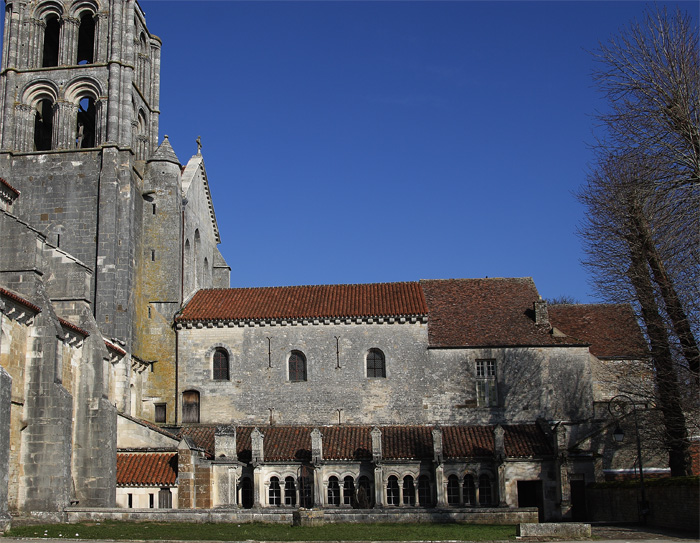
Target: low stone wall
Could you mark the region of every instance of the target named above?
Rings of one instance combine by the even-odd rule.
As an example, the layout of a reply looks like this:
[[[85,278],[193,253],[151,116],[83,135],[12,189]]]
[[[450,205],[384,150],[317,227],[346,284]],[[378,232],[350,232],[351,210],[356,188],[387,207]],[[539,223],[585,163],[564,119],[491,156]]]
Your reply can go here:
[[[649,509],[646,519],[647,525],[685,530],[697,533],[700,525],[700,487],[696,477],[695,480],[684,479],[675,483],[658,481],[662,484],[651,484],[645,488]],[[594,485],[586,488],[587,503],[589,520],[594,521],[619,522],[640,522],[638,504],[641,499],[638,486],[617,487],[608,485]]]
[[[523,538],[573,539],[574,540],[591,538],[591,525],[582,523],[524,523],[517,526],[517,535]]]
[[[522,523],[536,523],[538,517],[537,508],[494,508],[424,509],[420,508],[408,509],[323,509],[323,523],[360,523],[375,522],[398,523],[421,522],[438,522],[442,523],[459,522],[477,524],[491,524],[514,525]],[[231,523],[261,522],[266,523],[292,524],[296,509],[217,509],[203,510],[181,509],[105,509],[72,507],[65,511],[65,521],[71,523],[87,521],[117,520],[139,522],[151,521],[158,522]]]

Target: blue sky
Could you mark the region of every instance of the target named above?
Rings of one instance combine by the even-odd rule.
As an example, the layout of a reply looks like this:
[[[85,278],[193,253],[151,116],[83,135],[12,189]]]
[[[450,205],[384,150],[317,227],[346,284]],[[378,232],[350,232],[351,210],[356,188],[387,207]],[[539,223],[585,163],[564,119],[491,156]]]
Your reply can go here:
[[[591,81],[591,50],[645,11],[643,2],[448,2],[354,1],[272,2],[140,0],[151,32],[163,38],[160,136],[167,134],[182,163],[196,152],[195,137],[200,136],[222,239],[221,250],[231,267],[231,286],[250,286],[382,282],[461,277],[533,277],[542,297],[570,295],[584,302],[592,301],[576,228],[584,211],[571,194],[584,180],[591,161],[595,109],[605,107]],[[679,6],[698,17],[698,3],[682,1]]]

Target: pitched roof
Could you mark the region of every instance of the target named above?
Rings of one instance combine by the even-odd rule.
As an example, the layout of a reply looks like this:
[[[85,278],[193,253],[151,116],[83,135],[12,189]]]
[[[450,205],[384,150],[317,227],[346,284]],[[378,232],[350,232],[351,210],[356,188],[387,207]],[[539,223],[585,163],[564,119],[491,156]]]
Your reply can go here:
[[[540,298],[532,278],[488,278],[476,279],[421,280],[421,284],[429,311],[428,330],[430,347],[505,346],[585,345],[585,341],[564,337],[555,337],[550,332],[550,327],[535,324],[534,305]]]
[[[67,320],[60,318],[58,320],[63,327],[68,329],[84,337],[89,337],[90,333]]]
[[[646,344],[639,325],[631,306],[627,304],[562,304],[549,307],[550,322],[560,330],[567,335],[581,339],[591,344],[590,351],[599,358],[641,358],[648,355]]]
[[[170,143],[167,135],[165,135],[162,143],[158,147],[148,160],[148,162],[160,161],[169,162],[173,163],[179,166],[181,165]]]
[[[11,185],[3,178],[0,177],[0,184],[6,187],[10,192],[14,193],[15,197],[20,195],[20,191],[15,188]]]
[[[41,312],[42,310],[40,307],[35,305],[16,294],[12,292],[0,287],[0,294],[1,294],[37,313]]]
[[[325,318],[391,317],[414,316],[423,316],[427,314],[427,308],[420,284],[415,282],[388,283],[249,288],[199,290],[176,318],[177,322],[195,321],[276,319],[283,320]]]
[[[382,436],[382,457],[387,460],[420,460],[433,458],[432,426],[379,426]],[[311,457],[311,433],[314,427],[294,426],[257,426],[264,436],[264,459],[269,462],[280,461],[309,461]],[[331,426],[319,428],[323,437],[323,457],[327,460],[372,460],[371,426]],[[452,426],[442,427],[443,437],[443,453],[446,458],[474,458],[494,455],[494,425],[480,426]],[[553,454],[552,447],[543,431],[536,424],[503,426],[505,454],[510,457],[533,457]],[[215,426],[195,426],[182,429],[180,437],[188,436],[194,441],[195,445],[205,450],[209,459],[214,457],[214,442]],[[238,459],[243,462],[251,462],[251,434],[254,428],[250,426],[236,427]]]
[[[178,471],[177,460],[177,453],[117,453],[117,486],[175,486]]]

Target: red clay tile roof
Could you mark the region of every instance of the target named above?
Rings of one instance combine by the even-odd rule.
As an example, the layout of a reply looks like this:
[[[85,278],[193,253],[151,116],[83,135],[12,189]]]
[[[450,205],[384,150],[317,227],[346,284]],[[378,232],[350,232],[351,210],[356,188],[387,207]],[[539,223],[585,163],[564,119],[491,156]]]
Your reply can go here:
[[[488,278],[475,279],[422,280],[421,284],[429,310],[428,330],[430,347],[505,346],[585,345],[585,342],[572,338],[561,338],[552,336],[549,326],[535,325],[533,303],[540,299],[532,278]]]
[[[118,354],[122,356],[126,354],[126,351],[121,348],[118,346],[112,343],[107,340],[103,340],[107,348],[112,350],[116,352]]]
[[[447,458],[462,458],[491,456],[494,452],[494,438],[493,427],[489,426],[451,426],[449,427],[442,427],[443,437],[443,455]]]
[[[504,432],[504,445],[506,456],[511,457],[521,457],[544,456],[550,455],[554,453],[551,442],[540,427],[535,424],[511,425],[503,426]]]
[[[387,460],[409,459],[413,460],[432,459],[434,455],[432,433],[433,426],[388,426],[379,428],[382,434],[382,457]],[[264,436],[264,461],[309,461],[311,457],[311,433],[314,427],[287,426],[257,427]],[[318,427],[323,437],[323,457],[327,460],[372,460],[371,427],[367,426]],[[443,453],[446,458],[474,458],[494,455],[494,426],[443,426]],[[536,425],[504,425],[504,443],[506,455],[510,457],[525,457],[544,456],[554,454],[546,434]],[[190,436],[197,446],[205,450],[210,458],[214,458],[214,425],[182,428],[181,434]],[[253,427],[236,427],[238,459],[242,462],[251,462],[251,436]]]
[[[428,313],[420,283],[415,282],[365,284],[219,289],[199,290],[176,318],[177,322],[195,321],[234,320],[340,318],[406,316],[422,316]]]
[[[20,191],[15,188],[8,183],[5,179],[1,178],[0,179],[0,183],[2,184],[17,196],[21,195],[20,194]]]
[[[335,426],[337,427],[325,427],[319,428],[323,437],[323,455],[324,459],[333,460],[364,460],[372,458],[371,427]]]
[[[18,303],[38,313],[42,311],[41,308],[35,305],[21,297],[3,288],[0,288],[0,294],[4,295],[9,298]]]
[[[382,457],[388,459],[425,459],[433,457],[433,444],[431,427],[414,426],[393,426],[389,427],[380,427],[382,434]]]
[[[648,352],[644,338],[631,306],[627,304],[565,304],[549,306],[550,321],[553,325],[567,335],[581,339],[591,344],[590,351],[599,358],[625,358],[630,359],[648,357]]]
[[[59,317],[59,321],[62,326],[68,329],[85,337],[89,337],[89,332],[88,332],[68,321]]]
[[[175,486],[177,477],[177,453],[117,453],[117,486]]]

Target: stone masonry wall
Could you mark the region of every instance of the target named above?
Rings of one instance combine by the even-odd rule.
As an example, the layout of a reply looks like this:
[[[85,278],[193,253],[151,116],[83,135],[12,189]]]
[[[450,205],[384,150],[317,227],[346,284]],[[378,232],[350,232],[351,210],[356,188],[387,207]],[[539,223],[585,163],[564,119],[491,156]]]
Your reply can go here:
[[[188,389],[200,392],[202,423],[265,424],[271,422],[281,424],[483,424],[531,422],[541,417],[553,419],[583,419],[591,410],[587,349],[539,348],[480,349],[427,349],[426,324],[320,324],[282,326],[241,326],[179,329],[179,395]],[[476,407],[475,359],[494,358],[497,365],[498,407]],[[307,382],[290,382],[288,378],[288,358],[292,350],[302,351],[307,356]],[[366,378],[366,355],[370,348],[381,348],[386,358],[386,378]],[[230,357],[230,381],[212,380],[212,358],[215,348],[225,348]]]
[[[440,383],[457,377],[447,373],[454,368],[427,368],[425,352],[427,333],[425,324],[318,324],[283,326],[184,329],[179,331],[179,393],[188,390],[198,390],[201,398],[200,422],[205,423],[265,424],[271,422],[282,424],[332,424],[340,422],[351,424],[417,424],[434,422],[424,415],[423,398],[436,396],[442,392]],[[386,358],[386,378],[367,378],[365,357],[370,348],[381,348]],[[288,378],[288,358],[292,350],[302,351],[307,359],[307,382],[290,382]],[[217,346],[227,350],[230,361],[230,381],[216,381],[212,380],[212,357]]]
[[[2,534],[9,522],[8,493],[9,485],[10,425],[10,409],[11,387],[12,379],[0,364],[0,534]],[[2,340],[0,335],[0,349]]]

